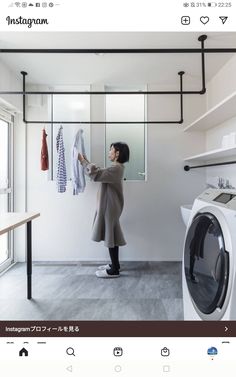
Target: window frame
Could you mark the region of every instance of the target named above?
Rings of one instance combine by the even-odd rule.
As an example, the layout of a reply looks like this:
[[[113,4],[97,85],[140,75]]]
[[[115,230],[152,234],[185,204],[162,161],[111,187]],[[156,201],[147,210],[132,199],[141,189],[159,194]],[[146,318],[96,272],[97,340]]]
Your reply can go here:
[[[147,159],[147,147],[148,133],[148,129],[147,124],[143,123],[144,129],[144,179],[125,179],[126,182],[147,182],[148,178]],[[147,91],[148,89],[148,85],[136,85],[131,88],[131,87],[120,87],[113,85],[105,85],[105,88],[104,86],[105,91],[114,91],[114,93],[117,88],[121,91],[135,90],[140,91],[140,94],[142,94],[141,91]],[[107,130],[107,125],[105,122],[104,142],[105,150],[103,155],[104,165],[106,168],[107,166],[106,155],[108,151],[106,150]],[[144,121],[148,120],[147,119],[148,109],[148,98],[146,94],[144,94]],[[107,105],[106,98],[106,93],[105,95],[104,108],[104,112],[105,120],[107,120],[106,103]]]
[[[14,121],[14,116],[6,111],[0,107],[0,120],[8,124],[8,152],[7,150],[8,156],[8,188],[10,189],[10,193],[5,193],[8,195],[7,202],[7,208],[8,212],[12,212],[14,209],[14,167],[13,163],[14,159],[14,135],[13,131]],[[14,231],[7,232],[8,253],[9,251],[8,257],[5,261],[0,264],[0,274],[4,272],[13,264],[15,260],[14,245]]]

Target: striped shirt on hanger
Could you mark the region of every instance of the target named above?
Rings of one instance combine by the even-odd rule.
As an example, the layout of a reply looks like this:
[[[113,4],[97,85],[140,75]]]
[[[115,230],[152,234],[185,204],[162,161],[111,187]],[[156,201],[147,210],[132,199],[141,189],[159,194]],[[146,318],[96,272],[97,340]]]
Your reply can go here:
[[[56,139],[56,147],[58,155],[57,172],[57,177],[56,177],[58,192],[62,193],[66,191],[67,177],[66,171],[65,156],[65,151],[63,137],[63,128],[64,127],[60,126]]]

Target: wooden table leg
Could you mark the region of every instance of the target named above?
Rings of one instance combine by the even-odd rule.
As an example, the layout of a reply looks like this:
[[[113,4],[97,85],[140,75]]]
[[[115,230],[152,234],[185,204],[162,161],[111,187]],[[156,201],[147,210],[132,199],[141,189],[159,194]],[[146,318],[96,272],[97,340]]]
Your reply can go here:
[[[32,297],[32,225],[30,220],[28,223],[27,221],[27,299],[31,299]]]

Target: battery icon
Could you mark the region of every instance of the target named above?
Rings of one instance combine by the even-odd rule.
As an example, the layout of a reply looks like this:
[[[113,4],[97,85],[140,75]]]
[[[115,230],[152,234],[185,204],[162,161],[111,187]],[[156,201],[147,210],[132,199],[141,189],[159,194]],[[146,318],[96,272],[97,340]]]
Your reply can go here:
[[[209,4],[208,2],[208,7],[217,7],[217,3],[215,2],[210,2]]]

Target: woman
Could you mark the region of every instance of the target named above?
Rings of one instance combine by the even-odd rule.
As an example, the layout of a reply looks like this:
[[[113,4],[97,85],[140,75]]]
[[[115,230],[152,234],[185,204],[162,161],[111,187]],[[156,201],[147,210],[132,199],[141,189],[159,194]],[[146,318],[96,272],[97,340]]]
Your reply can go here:
[[[120,225],[119,219],[123,209],[124,202],[122,181],[124,172],[124,163],[129,161],[129,148],[127,144],[122,142],[117,142],[111,144],[108,156],[112,163],[110,167],[103,169],[97,167],[86,159],[86,157],[79,154],[78,158],[83,167],[85,172],[92,180],[102,182],[98,192],[98,197],[97,208],[93,224],[92,240],[99,242],[99,241],[103,240],[106,247],[108,247],[111,260],[111,264],[100,266],[96,272],[96,276],[100,278],[108,278],[119,277],[119,271],[120,267],[119,260],[119,246],[122,246],[126,244]]]

